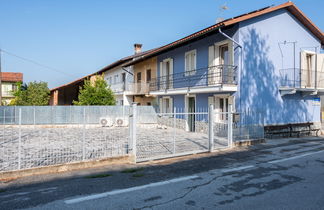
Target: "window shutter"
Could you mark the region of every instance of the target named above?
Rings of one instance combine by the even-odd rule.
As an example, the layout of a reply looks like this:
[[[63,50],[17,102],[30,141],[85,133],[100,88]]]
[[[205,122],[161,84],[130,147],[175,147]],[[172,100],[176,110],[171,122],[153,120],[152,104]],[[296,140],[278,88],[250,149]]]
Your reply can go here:
[[[169,59],[170,74],[170,88],[173,88],[173,65],[174,67],[173,62],[174,62],[172,58]]]
[[[208,97],[208,109],[210,105],[214,105],[214,109],[215,109],[214,98],[215,97],[212,96]]]
[[[209,46],[208,53],[208,67],[209,65],[208,72],[208,84],[213,84],[214,82],[214,73],[215,57],[215,45],[211,45],[213,46]]]
[[[301,87],[306,87],[307,85],[307,78],[308,80],[307,75],[307,53],[305,51],[301,51],[300,54],[300,60],[301,76]],[[297,77],[296,78],[292,78],[296,81]]]
[[[169,101],[169,109],[170,107],[169,113],[173,113],[173,98],[170,98]]]
[[[196,52],[194,51],[191,55],[191,70],[193,71],[192,74],[194,74],[194,72],[196,69]]]
[[[208,53],[209,62],[208,60],[209,67],[211,67],[215,65],[214,63],[215,57],[215,46],[213,45],[211,46],[209,46],[209,55]]]
[[[163,113],[163,99],[161,98],[159,98],[159,112],[162,113]]]
[[[164,87],[164,82],[165,80],[163,76],[164,76],[164,71],[163,66],[164,68],[163,63],[165,62],[160,62],[160,65],[159,78],[160,76],[159,81],[157,81],[159,85],[159,89],[163,89]]]
[[[185,57],[185,76],[189,75],[188,74],[189,69],[189,65],[190,61],[189,62],[190,56],[189,55],[191,54],[186,54]]]
[[[220,122],[221,116],[222,115],[218,113],[221,112],[220,105],[220,98],[216,97],[214,99],[215,104],[215,108],[214,109],[216,113],[215,116],[215,120],[216,122]]]
[[[317,83],[319,88],[324,88],[324,54],[317,54],[317,70],[318,74],[317,72],[318,83]]]

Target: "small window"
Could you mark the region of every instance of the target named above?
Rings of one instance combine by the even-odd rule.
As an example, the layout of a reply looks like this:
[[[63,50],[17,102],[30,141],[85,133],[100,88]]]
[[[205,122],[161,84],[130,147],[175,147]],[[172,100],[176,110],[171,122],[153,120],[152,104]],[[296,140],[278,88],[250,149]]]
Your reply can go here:
[[[142,78],[141,80],[141,72],[138,72],[137,75],[137,82],[141,82]]]
[[[194,50],[187,52],[185,55],[185,75],[187,76],[194,75],[196,72],[196,50]]]
[[[151,102],[147,102],[147,105],[150,106],[151,106]]]
[[[122,82],[124,83],[126,79],[126,73],[122,73]]]
[[[117,84],[118,82],[118,75],[115,75],[114,78],[114,84]]]
[[[146,82],[150,82],[151,80],[151,69],[147,69],[149,70],[146,70]]]
[[[172,98],[166,97],[164,98],[162,98],[161,101],[160,108],[163,114],[164,113],[172,113],[173,104],[172,100],[173,102]]]

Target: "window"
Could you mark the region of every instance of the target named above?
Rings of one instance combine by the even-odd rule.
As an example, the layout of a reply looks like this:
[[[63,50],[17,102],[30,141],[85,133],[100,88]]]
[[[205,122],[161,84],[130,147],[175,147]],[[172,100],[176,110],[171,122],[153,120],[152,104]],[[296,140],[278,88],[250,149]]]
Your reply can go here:
[[[147,105],[150,106],[151,106],[151,102],[147,102]]]
[[[301,54],[301,87],[306,88],[314,88],[315,86],[315,70],[316,72],[315,65],[316,61],[315,56],[316,55],[315,52],[309,51],[302,51]]]
[[[230,97],[225,95],[214,95],[216,96],[212,96],[208,97],[208,102],[209,106],[210,104],[214,105],[214,109],[216,113],[215,116],[215,121],[218,122],[223,122],[227,120],[228,118],[228,114],[223,114],[229,112],[229,109]],[[232,99],[234,100],[233,97]]]
[[[169,58],[164,60],[162,61],[164,62],[160,62],[161,75],[160,82],[160,89],[169,89],[173,87],[173,59]]]
[[[122,73],[122,82],[124,83],[126,80],[126,73]]]
[[[151,80],[151,69],[147,69],[149,70],[146,70],[146,82],[150,82]]]
[[[118,82],[118,75],[115,75],[114,78],[114,84],[117,84]]]
[[[194,50],[187,52],[185,55],[185,74],[186,76],[193,75],[196,73],[196,50]]]
[[[164,97],[160,99],[160,112],[163,113],[172,113],[173,104],[172,100],[173,101],[171,97]]]
[[[229,49],[228,44],[224,44],[226,45],[222,45],[219,47],[220,61],[220,65],[228,65],[230,64],[229,59]]]
[[[137,82],[141,82],[142,78],[141,80],[141,72],[138,72],[137,75]]]

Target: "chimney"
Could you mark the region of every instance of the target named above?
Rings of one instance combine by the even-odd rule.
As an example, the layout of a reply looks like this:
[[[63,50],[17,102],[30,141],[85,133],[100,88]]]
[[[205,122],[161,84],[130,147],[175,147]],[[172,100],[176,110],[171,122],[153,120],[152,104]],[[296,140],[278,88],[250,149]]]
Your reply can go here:
[[[134,44],[135,55],[136,54],[137,54],[141,52],[142,50],[142,44]]]

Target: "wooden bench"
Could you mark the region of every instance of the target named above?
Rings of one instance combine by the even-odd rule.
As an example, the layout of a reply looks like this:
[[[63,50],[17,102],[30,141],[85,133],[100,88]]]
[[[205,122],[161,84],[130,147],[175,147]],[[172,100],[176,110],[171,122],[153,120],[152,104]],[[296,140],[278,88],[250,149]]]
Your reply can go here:
[[[303,134],[309,135],[313,132],[317,133],[316,134],[317,137],[320,130],[321,129],[316,129],[312,128],[312,125],[314,125],[314,123],[308,122],[306,123],[295,123],[283,125],[273,125],[265,126],[265,135],[269,135],[271,139],[274,135],[283,135],[288,137],[292,137],[294,133],[295,134],[299,137]]]

